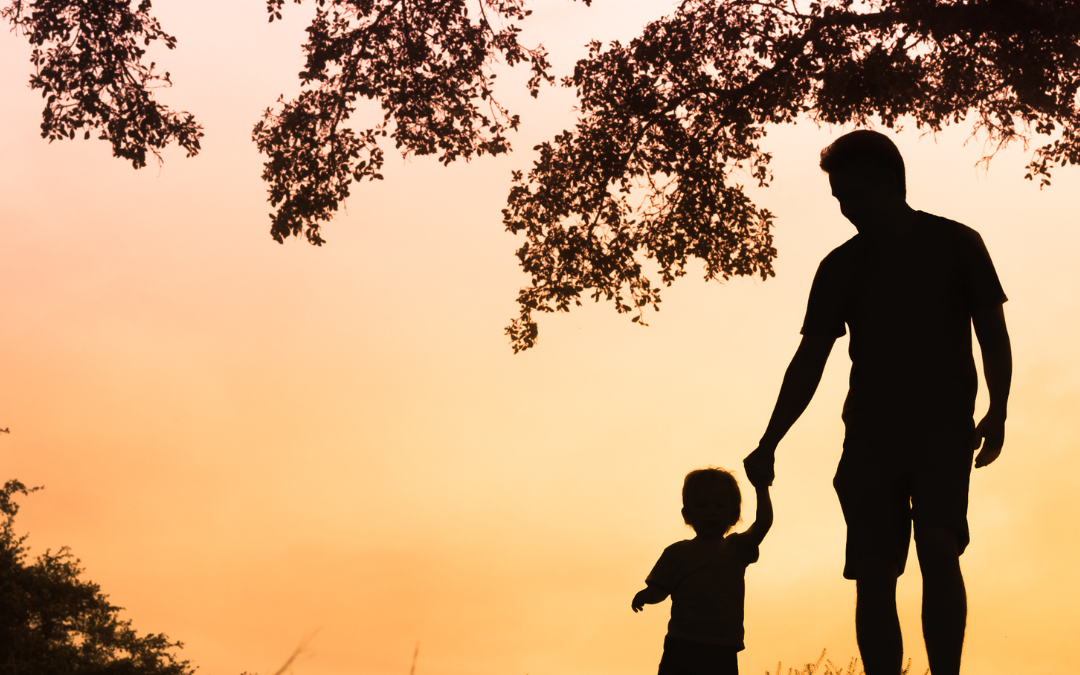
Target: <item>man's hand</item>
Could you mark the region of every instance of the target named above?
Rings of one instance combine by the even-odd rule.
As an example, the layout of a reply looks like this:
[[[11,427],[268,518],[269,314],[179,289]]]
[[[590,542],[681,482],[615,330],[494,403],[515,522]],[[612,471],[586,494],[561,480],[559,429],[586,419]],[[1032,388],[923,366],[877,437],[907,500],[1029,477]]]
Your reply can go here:
[[[772,485],[775,475],[774,471],[775,451],[775,446],[760,445],[744,459],[744,467],[748,479],[753,486],[764,485]]]
[[[1012,373],[1011,345],[1001,304],[972,313],[972,321],[983,356],[983,369],[990,400],[988,411],[977,427],[973,439],[973,449],[982,448],[975,460],[975,467],[979,468],[990,464],[999,456],[1004,440],[1004,430]]]
[[[989,465],[997,459],[1001,452],[1004,441],[1004,432],[1005,420],[999,416],[988,413],[980,422],[976,428],[973,440],[973,450],[982,447],[975,460],[975,467],[979,468]]]

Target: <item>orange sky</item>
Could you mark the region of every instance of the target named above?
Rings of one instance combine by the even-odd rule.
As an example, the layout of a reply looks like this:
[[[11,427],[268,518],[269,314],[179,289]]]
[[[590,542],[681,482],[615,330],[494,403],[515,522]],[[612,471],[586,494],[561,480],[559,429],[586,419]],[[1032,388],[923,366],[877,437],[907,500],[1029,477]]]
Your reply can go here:
[[[0,414],[2,475],[47,488],[25,501],[18,523],[35,550],[67,545],[141,632],[166,632],[203,673],[271,673],[303,642],[298,675],[405,675],[419,640],[418,675],[630,675],[656,672],[668,604],[633,615],[628,602],[664,546],[691,535],[679,518],[679,488],[685,471],[710,463],[736,469],[761,434],[798,335],[810,281],[819,259],[854,232],[838,213],[815,157],[840,131],[807,123],[770,132],[775,183],[757,197],[778,216],[776,280],[705,284],[696,271],[666,292],[662,310],[642,329],[604,304],[542,319],[539,347],[514,357],[502,332],[524,279],[500,221],[511,170],[531,164],[531,146],[573,123],[572,96],[547,89],[536,103],[515,89],[505,97],[525,119],[516,155],[443,169],[434,159],[389,160],[384,183],[356,188],[346,213],[325,228],[326,247],[270,240],[261,164],[249,135],[261,109],[295,90],[306,7],[286,6],[286,22],[266,25],[264,3],[159,0],[154,9],[180,49],[157,57],[177,83],[162,99],[196,114],[208,131],[199,158],[169,151],[164,167],[134,171],[97,141],[48,144],[37,136],[41,98],[27,89],[29,46],[11,34],[0,35]],[[999,462],[974,474],[971,501],[972,544],[963,558],[971,609],[964,672],[988,675],[1075,670],[1079,496],[1072,488],[1078,468],[1080,369],[1074,345],[1080,324],[1076,169],[1060,169],[1048,191],[1021,179],[1027,154],[1019,147],[1000,153],[987,174],[973,167],[982,146],[964,142],[966,127],[922,139],[913,126],[895,138],[907,161],[911,205],[972,225],[983,234],[1006,290],[1016,369],[1005,452]],[[781,446],[774,495],[777,520],[748,576],[745,674],[813,660],[823,647],[839,662],[854,656],[853,584],[841,578],[844,528],[831,483],[843,433],[839,417],[848,366],[844,341],[835,350],[816,400]],[[525,37],[549,44],[557,70],[567,72],[588,38],[628,38],[672,3],[596,0],[591,9],[563,0],[543,0]],[[926,669],[918,621],[919,576],[913,563],[901,582],[901,620],[917,673]]]

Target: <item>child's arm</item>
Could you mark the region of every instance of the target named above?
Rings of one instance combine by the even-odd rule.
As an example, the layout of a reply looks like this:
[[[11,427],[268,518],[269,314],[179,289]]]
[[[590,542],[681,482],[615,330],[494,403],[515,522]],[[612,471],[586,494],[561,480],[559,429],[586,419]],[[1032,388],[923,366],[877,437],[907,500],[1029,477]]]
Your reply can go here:
[[[757,499],[756,520],[743,535],[756,546],[760,544],[771,527],[773,520],[773,510],[769,490],[769,476],[755,473],[748,473],[748,478],[755,488]]]
[[[638,592],[634,597],[632,603],[632,608],[634,612],[642,611],[645,604],[655,604],[663,601],[669,594],[658,586],[650,584],[644,589]]]

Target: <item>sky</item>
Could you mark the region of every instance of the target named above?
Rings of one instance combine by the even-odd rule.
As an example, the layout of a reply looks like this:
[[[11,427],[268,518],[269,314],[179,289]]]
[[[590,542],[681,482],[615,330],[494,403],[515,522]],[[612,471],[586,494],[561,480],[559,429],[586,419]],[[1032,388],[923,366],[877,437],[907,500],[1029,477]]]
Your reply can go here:
[[[29,45],[13,33],[0,34],[0,415],[0,476],[46,487],[23,501],[16,525],[36,552],[68,546],[136,629],[177,639],[200,674],[274,673],[298,647],[296,675],[407,675],[445,675],[632,675],[656,672],[669,604],[633,614],[629,603],[664,546],[693,535],[679,518],[681,480],[687,471],[710,464],[730,468],[744,485],[744,528],[755,508],[740,466],[763,432],[785,368],[796,345],[810,282],[820,258],[855,233],[841,215],[817,166],[818,151],[847,129],[802,123],[770,130],[762,146],[774,154],[772,186],[749,191],[777,216],[775,279],[705,282],[699,268],[664,291],[663,307],[641,328],[603,302],[541,319],[538,346],[514,356],[503,330],[516,313],[515,294],[526,282],[501,221],[511,171],[530,167],[533,146],[575,123],[571,92],[547,88],[535,102],[524,93],[525,72],[501,76],[506,103],[525,120],[510,155],[442,168],[435,159],[388,156],[384,182],[355,187],[344,212],[324,228],[325,246],[271,241],[261,158],[250,141],[251,127],[280,94],[295,95],[308,6],[285,5],[285,21],[267,24],[264,3],[158,0],[153,9],[179,48],[153,56],[174,78],[162,101],[195,114],[207,129],[201,154],[189,160],[173,147],[162,164],[135,171],[98,140],[49,143],[38,137],[42,98],[28,89]],[[910,205],[972,226],[983,235],[1005,289],[1015,368],[1005,449],[997,463],[973,473],[970,505],[971,545],[962,558],[970,606],[964,673],[1060,673],[1075,669],[1080,542],[1078,472],[1080,281],[1074,195],[1080,194],[1080,170],[1060,168],[1047,190],[1022,179],[1030,151],[1017,145],[998,153],[987,170],[975,166],[984,149],[963,124],[932,137],[909,125],[893,137],[906,159]],[[838,665],[854,657],[854,584],[843,579],[844,523],[831,483],[844,434],[839,415],[849,366],[845,337],[835,347],[816,398],[778,450],[774,526],[747,574],[745,674],[815,662],[822,649]],[[641,0],[540,0],[522,39],[547,45],[557,72],[568,73],[590,38],[627,40],[673,3]],[[914,673],[927,669],[919,624],[920,577],[913,556],[899,586],[901,622]]]

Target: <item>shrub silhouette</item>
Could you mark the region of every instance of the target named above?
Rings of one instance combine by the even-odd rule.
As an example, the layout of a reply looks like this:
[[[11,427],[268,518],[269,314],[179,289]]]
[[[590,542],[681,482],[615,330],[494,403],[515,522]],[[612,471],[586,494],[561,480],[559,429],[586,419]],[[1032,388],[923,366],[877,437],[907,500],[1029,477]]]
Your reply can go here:
[[[120,608],[110,603],[97,584],[80,578],[83,570],[67,546],[55,552],[48,550],[30,561],[25,543],[27,536],[15,534],[13,519],[19,509],[14,497],[27,495],[41,488],[28,488],[18,480],[8,480],[0,490],[0,667],[0,673],[26,675],[193,675],[195,671],[186,660],[179,660],[172,652],[182,647],[182,643],[170,641],[164,634],[139,635],[128,621],[120,618]]]

